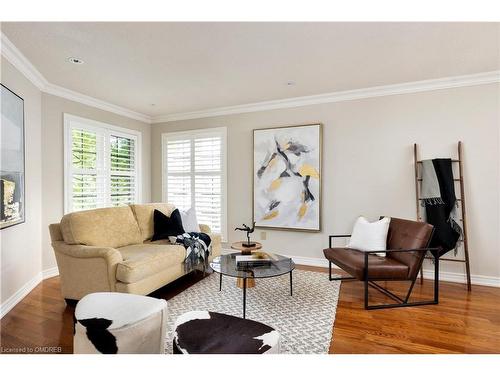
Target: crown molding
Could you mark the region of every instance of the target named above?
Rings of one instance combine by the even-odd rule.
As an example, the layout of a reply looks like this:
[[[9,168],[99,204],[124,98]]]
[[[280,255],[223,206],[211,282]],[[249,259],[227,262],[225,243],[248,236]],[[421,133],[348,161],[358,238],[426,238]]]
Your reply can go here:
[[[22,53],[2,32],[1,35],[1,46],[0,44],[1,53],[6,59],[41,91],[53,95],[106,111],[111,112],[126,117],[148,123],[151,123],[151,117],[147,115],[89,96],[54,84],[50,83]]]
[[[39,89],[43,91],[48,82],[45,78],[17,48],[2,32],[1,35],[1,46],[0,44],[1,51],[1,55],[3,56],[18,70]]]
[[[122,116],[141,121],[146,123],[151,124],[151,117],[147,115],[119,106],[113,104],[63,87],[50,83],[48,83],[42,91],[46,93],[73,101],[96,108],[117,114]]]
[[[407,94],[420,92],[496,83],[500,82],[500,70],[468,75],[456,76],[388,85],[359,89],[335,92],[316,95],[297,97],[287,99],[266,101],[232,106],[215,108],[204,110],[159,116],[153,116],[151,120],[152,124],[167,122],[211,117],[254,112],[290,108],[313,105],[371,98],[385,96]]]
[[[1,33],[1,54],[41,91],[53,95],[150,124],[237,114],[289,108],[371,98],[385,96],[407,94],[420,92],[496,83],[500,82],[500,70],[467,75],[449,77],[366,88],[284,99],[258,102],[232,106],[214,108],[203,110],[154,116],[150,116],[59,86],[48,82],[45,78],[3,33]]]

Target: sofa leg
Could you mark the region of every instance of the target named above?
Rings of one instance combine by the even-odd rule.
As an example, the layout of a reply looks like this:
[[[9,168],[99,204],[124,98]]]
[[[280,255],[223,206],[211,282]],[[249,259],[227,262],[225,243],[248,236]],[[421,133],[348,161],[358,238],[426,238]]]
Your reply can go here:
[[[78,302],[78,300],[65,298],[65,301],[68,306],[75,307]]]

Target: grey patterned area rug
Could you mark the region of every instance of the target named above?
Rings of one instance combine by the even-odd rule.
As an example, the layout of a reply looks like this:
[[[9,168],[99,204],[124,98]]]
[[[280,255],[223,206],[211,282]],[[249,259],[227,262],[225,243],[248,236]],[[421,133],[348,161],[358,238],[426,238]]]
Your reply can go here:
[[[247,302],[246,317],[266,324],[278,330],[281,335],[281,352],[291,354],[315,354],[327,353],[330,345],[340,287],[340,281],[328,281],[328,274],[299,270],[294,270],[293,275],[293,296],[290,297],[289,274],[278,277],[256,280],[256,287],[247,289]],[[168,301],[168,324],[169,330],[166,336],[166,353],[172,353],[173,326],[177,317],[186,312],[194,310],[207,310],[242,317],[242,290],[236,286],[236,279],[231,277],[223,276],[222,292],[219,292],[219,274],[212,274]]]

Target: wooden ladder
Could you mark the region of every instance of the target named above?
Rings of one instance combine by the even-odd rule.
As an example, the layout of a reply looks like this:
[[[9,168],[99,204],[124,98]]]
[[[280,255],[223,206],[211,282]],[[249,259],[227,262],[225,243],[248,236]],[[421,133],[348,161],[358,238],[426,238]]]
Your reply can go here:
[[[463,236],[459,241],[463,243],[464,253],[464,259],[448,258],[441,258],[440,261],[445,261],[465,263],[466,270],[467,286],[468,291],[471,291],[471,285],[470,266],[468,246],[467,225],[466,209],[464,188],[463,167],[462,142],[458,141],[458,159],[452,159],[452,163],[458,163],[458,168],[459,174],[458,178],[454,178],[454,182],[459,182],[460,188],[460,196],[457,201],[461,207],[461,216],[460,220],[462,221]],[[415,179],[416,201],[416,205],[417,221],[423,221],[421,210],[421,204],[422,198],[420,197],[421,191],[421,186],[422,178],[420,177],[422,161],[418,157],[418,146],[415,142],[414,147],[414,157]],[[420,282],[423,283],[423,266],[420,271]],[[425,259],[435,259],[432,257],[428,257]]]

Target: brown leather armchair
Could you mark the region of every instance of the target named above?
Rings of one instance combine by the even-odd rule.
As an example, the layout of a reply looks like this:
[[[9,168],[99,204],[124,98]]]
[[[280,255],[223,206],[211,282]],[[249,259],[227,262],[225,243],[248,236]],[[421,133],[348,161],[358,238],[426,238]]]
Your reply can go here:
[[[430,301],[408,302],[410,296],[427,251],[436,249],[428,248],[433,232],[433,226],[427,223],[395,218],[391,218],[387,240],[387,250],[381,251],[364,251],[342,247],[338,248],[332,246],[333,239],[340,237],[350,237],[350,235],[329,235],[329,248],[324,249],[324,254],[329,262],[329,280],[359,280],[364,282],[364,299],[365,309],[375,309],[425,305],[438,303],[438,288],[439,258],[435,257],[434,263],[435,267],[434,284],[434,299]],[[412,281],[405,297],[401,298],[375,282],[378,281]],[[369,305],[369,296],[368,291],[369,285],[397,302],[393,304]],[[332,277],[332,262],[350,275],[349,277]],[[386,257],[377,256],[376,253],[386,253]]]

